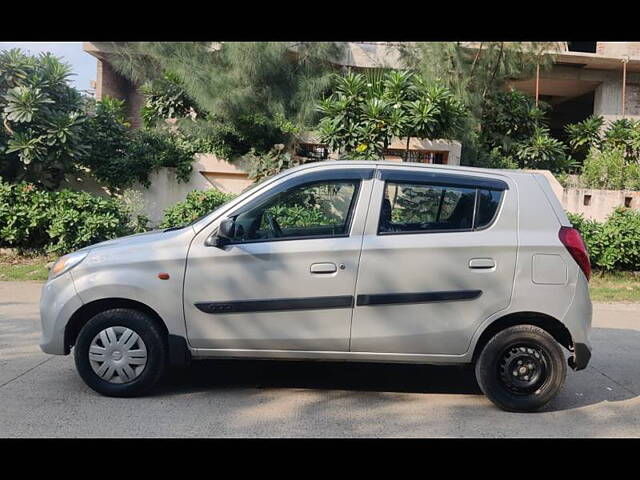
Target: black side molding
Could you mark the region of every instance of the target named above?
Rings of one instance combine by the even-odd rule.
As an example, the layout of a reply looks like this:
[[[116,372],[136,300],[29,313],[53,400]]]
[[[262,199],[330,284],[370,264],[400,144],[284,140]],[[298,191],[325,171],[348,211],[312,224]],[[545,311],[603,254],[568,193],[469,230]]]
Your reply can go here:
[[[194,304],[203,313],[214,314],[243,313],[254,312],[299,310],[311,310],[341,308],[349,308],[353,307],[353,296],[348,295],[344,296],[313,297],[303,298],[288,298],[264,300],[256,300],[221,302],[200,302]]]
[[[423,303],[448,301],[469,300],[476,299],[482,294],[482,290],[461,290],[457,291],[425,292],[410,293],[390,294],[357,295],[357,306],[376,305],[384,305],[410,303]]]

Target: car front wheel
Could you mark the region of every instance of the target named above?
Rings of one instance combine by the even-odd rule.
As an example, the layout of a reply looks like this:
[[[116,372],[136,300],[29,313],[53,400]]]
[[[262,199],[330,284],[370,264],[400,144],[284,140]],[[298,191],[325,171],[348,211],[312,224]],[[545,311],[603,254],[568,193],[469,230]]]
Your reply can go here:
[[[548,332],[534,325],[517,325],[503,330],[490,339],[482,351],[475,365],[476,378],[481,389],[492,402],[506,411],[525,412],[538,410],[555,397],[562,387],[566,376],[566,364],[564,355],[560,346]]]
[[[87,322],[79,333],[74,350],[75,361],[78,372],[88,386],[97,392],[107,396],[126,397],[143,395],[153,388],[160,380],[166,370],[167,362],[167,348],[164,334],[156,323],[145,313],[129,309],[118,308],[105,311],[96,315]]]

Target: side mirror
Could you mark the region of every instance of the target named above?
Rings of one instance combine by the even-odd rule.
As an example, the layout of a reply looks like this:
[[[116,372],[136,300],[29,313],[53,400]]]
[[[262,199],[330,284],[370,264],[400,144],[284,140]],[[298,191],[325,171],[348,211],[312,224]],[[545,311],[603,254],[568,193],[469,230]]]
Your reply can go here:
[[[225,218],[227,219],[222,220],[218,228],[217,236],[225,239],[230,240],[234,238],[235,234],[236,225],[234,220],[230,218]]]
[[[236,226],[234,220],[230,218],[225,218],[227,219],[222,220],[218,227],[218,229],[209,236],[205,242],[205,246],[221,247],[234,238]]]

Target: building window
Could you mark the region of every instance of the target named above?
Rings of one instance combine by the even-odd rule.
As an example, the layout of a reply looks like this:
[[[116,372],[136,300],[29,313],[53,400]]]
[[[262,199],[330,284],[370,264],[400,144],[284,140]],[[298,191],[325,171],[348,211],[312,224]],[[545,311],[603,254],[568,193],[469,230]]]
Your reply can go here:
[[[328,157],[328,148],[325,144],[304,143],[300,143],[297,149],[296,154],[300,156],[317,160],[326,160]]]
[[[567,42],[568,49],[569,51],[587,53],[597,53],[597,42],[585,41],[578,41],[576,42]]]
[[[627,208],[631,208],[632,202],[632,197],[628,196],[626,196],[624,202],[624,206]]]
[[[408,153],[408,157],[407,161],[420,163],[441,164],[448,164],[448,151],[436,151],[424,150],[410,149]],[[385,157],[398,157],[404,160],[406,153],[406,149],[386,149],[383,153]]]
[[[591,200],[592,196],[590,195],[584,195],[583,201],[583,205],[585,206],[589,206],[591,204]]]

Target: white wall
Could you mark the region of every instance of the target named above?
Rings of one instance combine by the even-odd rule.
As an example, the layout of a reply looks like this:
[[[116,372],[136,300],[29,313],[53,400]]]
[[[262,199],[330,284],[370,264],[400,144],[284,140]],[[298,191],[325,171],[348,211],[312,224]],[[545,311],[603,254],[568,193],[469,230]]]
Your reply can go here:
[[[184,200],[189,192],[196,190],[206,190],[213,187],[225,192],[238,194],[253,182],[248,178],[246,173],[235,164],[219,159],[214,154],[198,154],[197,159],[193,164],[193,170],[189,181],[185,183],[177,181],[174,168],[162,168],[152,173],[149,177],[151,184],[148,189],[140,185],[133,188],[140,192],[144,201],[146,214],[154,225],[162,220],[164,210],[178,202]]]

